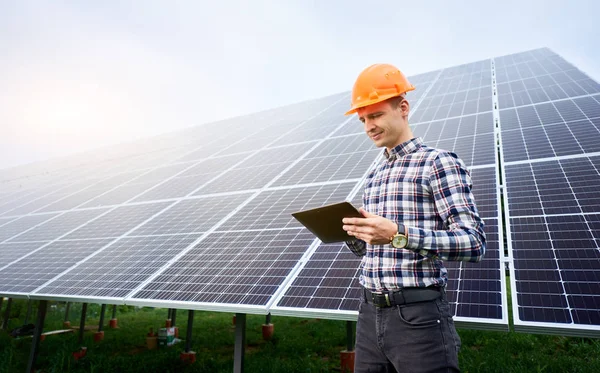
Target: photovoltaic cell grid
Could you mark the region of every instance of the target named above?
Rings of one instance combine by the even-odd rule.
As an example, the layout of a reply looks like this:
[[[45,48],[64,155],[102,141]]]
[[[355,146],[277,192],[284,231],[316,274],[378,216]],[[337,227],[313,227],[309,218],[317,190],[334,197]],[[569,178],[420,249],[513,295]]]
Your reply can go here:
[[[496,157],[494,127],[494,122],[492,112],[489,112],[481,114],[471,115],[426,123],[422,123],[418,124],[413,127],[413,134],[418,137],[423,137],[424,143],[428,146],[453,152],[459,155],[468,167],[487,165],[496,163]]]
[[[212,233],[142,289],[134,295],[134,299],[151,299],[175,301],[254,305],[266,305],[295,266],[314,239],[313,235],[304,229],[287,229],[289,230],[232,232]]]
[[[0,226],[0,242],[8,240],[44,222],[56,217],[58,214],[43,214],[41,215],[34,215],[21,217],[4,224],[5,225]]]
[[[561,324],[600,325],[600,268],[600,201],[596,186],[600,184],[600,156],[595,156],[506,166],[506,171],[512,240],[512,251],[515,274],[514,278],[517,294],[519,317],[521,321]]]
[[[352,317],[358,309],[358,300],[362,291],[358,279],[361,259],[353,254],[343,243],[336,243],[328,244],[320,243],[303,267],[282,295],[277,301],[276,306],[271,310],[275,314],[314,314],[320,316],[325,316],[333,311],[339,317],[345,314]],[[351,201],[354,206],[362,207],[362,195],[360,191]]]
[[[169,205],[169,203],[154,203],[135,205],[124,206],[118,207],[106,214],[94,220],[65,236],[64,239],[79,239],[119,237],[151,217]]]
[[[596,95],[541,104],[513,109],[502,110],[500,114],[504,160],[510,162],[550,157],[558,157],[588,153],[600,152],[600,95]]]
[[[240,205],[242,202],[250,197],[250,193],[244,193],[218,197],[211,197],[187,199],[179,201],[171,207],[128,234],[132,236],[204,233]]]
[[[344,200],[355,183],[342,183],[300,188],[263,191],[225,221],[217,230],[200,241],[196,246],[150,282],[132,297],[132,303],[139,299],[155,299],[185,302],[203,302],[265,306],[314,240],[314,236],[300,225],[290,214],[294,212]],[[198,277],[184,277],[189,275]]]
[[[223,231],[240,230],[299,228],[303,226],[292,217],[291,213],[343,201],[352,189],[356,183],[345,183],[332,184],[275,190],[267,190],[262,192],[221,225],[218,229]]]
[[[115,188],[142,173],[142,171],[135,171],[131,172],[125,172],[112,177],[110,177],[92,184],[82,189],[76,188],[69,188],[70,194],[38,210],[37,212],[45,212],[69,210],[81,206],[85,206],[87,201],[103,194]]]
[[[503,307],[502,290],[504,278],[504,269],[500,260],[503,255],[500,251],[497,219],[487,218],[485,222],[486,226],[486,253],[484,259],[479,263],[467,263],[447,262],[448,274],[448,297],[453,315],[457,317],[457,322],[473,322],[477,318],[501,321],[503,317]]]
[[[333,138],[326,140],[302,159],[295,167],[289,170],[274,182],[272,186],[293,185],[333,181],[338,181],[361,178],[381,151],[373,146],[372,141],[363,134],[353,135]]]
[[[25,238],[43,240],[38,242],[1,243],[43,222],[40,217],[50,218],[56,214],[25,216],[15,220],[0,219],[0,251],[7,257],[29,253],[47,244],[32,256],[54,254],[46,251],[62,242],[81,242],[82,247],[96,240],[91,237],[110,238],[107,243],[116,240],[157,240],[168,237],[161,231],[182,232],[169,237],[183,240],[190,230],[200,234],[202,230],[182,223],[181,214],[188,214],[189,210],[168,214],[171,209],[162,210],[176,202],[129,205],[131,199],[153,201],[184,197],[202,190],[206,183],[228,168],[215,162],[215,168],[203,173],[193,165],[211,161],[216,155],[249,156],[264,146],[295,144],[323,138],[328,135],[341,139],[337,144],[346,144],[345,134],[364,134],[364,126],[354,116],[339,130],[332,132],[348,118],[339,115],[339,111],[347,104],[348,93],[224,121],[217,126],[207,125],[182,131],[181,139],[174,137],[140,144],[140,150],[115,151],[113,158],[98,156],[99,161],[81,165],[79,159],[50,177],[24,179],[24,195],[19,194],[0,200],[0,213],[5,217],[17,217],[37,211],[66,211],[83,202],[85,207],[124,205],[74,231],[66,237],[76,239],[47,242],[57,235],[37,235],[45,224],[31,230],[30,238],[24,233]],[[506,167],[517,167],[531,163],[532,173],[539,174],[536,167],[546,162],[561,162],[589,158],[592,163],[596,152],[598,121],[598,84],[546,48],[494,59],[499,94],[503,152]],[[432,128],[440,126],[438,138],[424,136],[428,145],[455,151],[471,168],[475,187],[474,191],[482,216],[494,215],[494,203],[489,202],[495,191],[493,187],[476,189],[492,177],[495,154],[486,147],[493,139],[493,124],[491,120],[492,101],[490,59],[433,72],[409,78],[418,89],[407,95],[413,106],[423,97],[410,119],[416,131],[422,130],[433,135]],[[319,157],[316,148],[271,187],[260,194],[232,216],[216,231],[201,240],[194,250],[205,242],[216,247],[224,245],[217,236],[238,233],[255,237],[257,233],[274,232],[278,235],[303,231],[294,221],[285,219],[291,211],[279,214],[274,210],[285,204],[291,210],[299,210],[311,205],[298,202],[290,191],[298,192],[308,187],[315,190],[300,192],[300,198],[315,200],[315,206],[324,204],[324,200],[338,201],[344,199],[355,183],[332,184],[333,180],[353,180],[359,172],[346,169],[355,165],[352,156],[343,152],[339,154],[323,152]],[[480,265],[462,265],[450,268],[451,276],[456,279],[456,290],[450,289],[456,315],[466,314],[492,318],[497,309],[497,286],[499,282],[495,264],[500,262],[499,248],[497,259],[491,254]],[[101,284],[92,285],[89,278],[67,277],[70,275],[83,275],[76,268],[85,268],[81,258],[43,281],[49,280],[76,264],[55,282],[65,278],[69,281],[71,293],[86,294],[107,294],[106,277]],[[573,215],[569,227],[584,223],[596,231],[598,210],[594,210],[596,201],[584,190],[576,185],[572,192],[581,211],[588,208],[592,213],[581,212]],[[579,320],[588,317],[593,325],[595,321],[590,309],[599,309],[596,298],[577,295],[572,297],[567,296],[567,306],[571,318]],[[327,157],[345,171],[332,178],[315,177],[302,179],[297,169],[316,169],[308,163]],[[267,304],[273,289],[262,291],[246,291],[251,284],[244,280],[245,290],[230,296],[243,302]],[[145,168],[158,170],[160,164],[177,163],[182,169],[171,174],[144,179]],[[568,209],[573,209],[572,197],[561,199],[546,191],[543,187],[538,193],[542,207],[567,201]],[[132,178],[93,193],[94,185],[102,187],[103,180],[118,177],[117,173],[132,173]],[[160,224],[140,233],[152,237],[122,237],[125,233],[147,221]],[[560,273],[568,278],[574,273],[585,277],[587,281],[578,281],[579,287],[592,282],[597,274],[596,269]],[[494,236],[499,222],[492,217],[486,217],[487,228],[495,230],[488,237],[488,252],[498,238]],[[241,181],[231,177],[225,186],[241,192],[255,190],[254,184],[250,180],[246,186],[233,187]],[[541,215],[511,215],[508,219],[537,218],[551,219],[565,218],[565,215],[550,215],[546,212]],[[345,184],[349,187],[344,192],[329,194],[329,198],[314,197],[314,193],[332,193],[327,187]],[[102,252],[85,262],[93,263],[107,253],[117,254],[126,248],[117,245],[112,253],[107,246]],[[519,148],[531,148],[531,143],[539,138],[542,150],[523,153]],[[288,188],[298,183],[318,183],[327,180],[331,183]],[[338,296],[340,290],[324,281],[325,287]],[[223,148],[223,139],[243,140]],[[184,246],[175,245],[172,255],[183,254]],[[351,304],[352,292],[350,287],[342,301]],[[219,268],[238,269],[234,261],[229,261],[233,268],[222,262]],[[479,283],[470,279],[486,272],[487,276]],[[63,232],[67,232],[71,223],[55,225]],[[155,273],[147,276],[156,277],[146,286],[159,286],[154,282],[161,274]],[[318,288],[318,299],[328,298],[324,289]],[[134,283],[124,287],[117,297],[134,288]],[[61,286],[53,288],[53,297],[60,298]],[[311,118],[317,112],[336,102],[340,101],[318,116]],[[533,306],[528,312],[532,314],[547,311]],[[236,302],[219,297],[219,302],[231,304]],[[138,267],[132,266],[132,278],[137,276]],[[73,286],[78,281],[91,289],[86,292],[83,286]],[[284,271],[288,276],[292,270],[287,263]],[[236,194],[227,193],[221,195],[225,200]],[[339,250],[336,255],[341,259],[347,253]],[[356,161],[363,167],[367,162],[364,158]],[[334,256],[335,249],[329,248],[325,251]],[[180,287],[171,285],[175,292],[182,292]],[[258,273],[265,270],[261,265],[256,265]],[[270,181],[275,171],[264,176]],[[219,191],[217,178],[212,188]],[[487,123],[492,126],[492,132],[486,132]],[[559,136],[566,127],[569,135]],[[310,245],[307,238],[302,253]],[[470,289],[478,286],[480,295]],[[143,170],[141,178],[133,174]],[[488,284],[489,288],[483,289],[479,284]],[[215,281],[196,283],[211,285]],[[8,177],[21,177],[12,172]],[[517,140],[511,145],[509,136]],[[143,283],[129,279],[138,286]],[[587,262],[596,266],[597,260]],[[40,262],[37,268],[43,268],[44,263]],[[156,220],[165,212],[163,220]],[[592,255],[592,251],[586,251],[584,255]],[[535,124],[536,115],[541,125]],[[546,230],[547,236],[555,232]],[[473,133],[465,134],[470,127]],[[581,310],[587,310],[584,318]],[[370,151],[360,152],[367,156]],[[16,285],[25,285],[23,280]],[[346,281],[350,275],[343,275]],[[101,245],[93,253],[105,246]]]
[[[310,142],[262,150],[246,157],[239,157],[240,163],[235,166],[230,170],[215,178],[194,194],[198,195],[227,192],[244,190],[259,189],[265,186],[301,156],[310,150],[316,143]]]
[[[453,315],[458,323],[473,323],[474,317],[479,323],[488,322],[503,325],[503,296],[502,290],[504,278],[499,242],[498,223],[498,190],[495,165],[487,168],[480,168],[471,171],[474,197],[477,203],[480,215],[486,222],[487,248],[485,258],[479,264],[467,263],[445,262],[449,272],[448,295]],[[362,290],[358,280],[360,275],[360,260],[343,244],[321,244],[299,273],[273,309],[274,314],[294,315],[307,313],[322,317],[333,314],[351,319],[353,314],[357,311]],[[357,206],[362,206],[360,192],[353,202]]]
[[[594,187],[600,184],[600,98],[598,85],[570,64],[548,50],[542,54],[530,55],[507,66],[498,81],[506,81],[504,85],[499,84],[500,123],[505,177],[505,203],[510,232],[509,253],[512,258],[511,277],[515,326],[518,330],[562,333],[587,336],[597,336],[600,329],[600,241],[599,232],[600,197]]]
[[[109,298],[123,298],[139,286],[152,275],[171,260],[181,251],[191,245],[199,235],[184,235],[168,236],[137,237],[123,237],[102,250],[101,254],[82,262],[68,272],[49,283],[34,294],[38,296],[56,294],[74,296],[85,296]]]
[[[144,173],[128,180],[118,185],[114,185],[111,189],[101,194],[97,194],[94,198],[89,200],[80,207],[85,208],[85,207],[108,206],[115,205],[127,202],[152,187],[182,172],[193,165],[193,163],[187,163],[185,164],[180,164],[167,166],[145,171]]]
[[[433,85],[429,93],[419,105],[418,109],[411,117],[411,123],[413,124],[484,112],[492,110],[491,67],[490,61],[486,60],[445,70]]]
[[[29,253],[44,245],[46,242],[31,242],[29,243],[0,243],[0,266],[4,266],[13,261],[20,258]]]
[[[62,236],[80,226],[108,211],[107,209],[95,209],[93,210],[89,210],[69,211],[62,214],[53,219],[48,220],[41,224],[8,240],[7,242],[49,241],[54,240]]]
[[[497,66],[498,99],[500,108],[507,108],[532,104],[591,94],[600,93],[600,85],[559,56],[551,53],[542,57],[538,56],[526,61],[506,66]]]
[[[85,240],[55,241],[46,246],[42,249],[27,257],[21,259],[5,267],[0,270],[0,294],[23,293],[29,293],[91,254],[98,250],[110,242],[110,240],[104,239],[99,240]]]
[[[345,245],[340,243],[326,244],[321,243],[299,274],[298,274],[277,305],[278,312],[285,314],[285,308],[298,309],[304,311],[311,310],[315,313],[321,313],[325,314],[329,311],[347,311],[354,312],[358,311],[359,299],[362,292],[362,288],[358,281],[360,261]],[[293,314],[289,309],[288,313]]]
[[[21,199],[17,198],[11,203],[5,204],[0,212],[4,217],[13,216],[19,216],[33,212],[49,204],[54,202],[90,185],[90,181],[71,183],[55,185],[49,187],[41,188],[36,192],[25,198]]]
[[[246,154],[228,155],[219,157],[204,159],[182,172],[169,179],[164,179],[154,186],[139,194],[136,198],[132,199],[133,202],[159,200],[164,199],[185,197],[204,185],[227,169],[239,162],[245,157],[249,156],[251,153]]]

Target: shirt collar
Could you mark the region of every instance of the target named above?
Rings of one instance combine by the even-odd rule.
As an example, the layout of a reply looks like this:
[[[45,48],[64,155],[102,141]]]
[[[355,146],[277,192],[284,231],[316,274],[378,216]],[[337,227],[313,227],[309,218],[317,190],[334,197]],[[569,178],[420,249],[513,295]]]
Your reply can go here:
[[[423,146],[423,140],[420,138],[414,138],[412,139],[400,144],[388,151],[388,149],[385,149],[384,154],[386,158],[390,161],[404,156],[412,153],[416,151]]]

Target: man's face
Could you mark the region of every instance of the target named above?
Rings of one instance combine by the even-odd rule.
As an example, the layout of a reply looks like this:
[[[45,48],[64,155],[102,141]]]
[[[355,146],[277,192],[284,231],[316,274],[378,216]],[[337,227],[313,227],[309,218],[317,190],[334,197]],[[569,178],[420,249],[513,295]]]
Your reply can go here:
[[[402,104],[395,108],[387,101],[379,102],[356,110],[360,120],[364,123],[365,132],[374,142],[377,147],[385,147],[390,149],[405,141],[403,137],[406,127],[402,109]]]

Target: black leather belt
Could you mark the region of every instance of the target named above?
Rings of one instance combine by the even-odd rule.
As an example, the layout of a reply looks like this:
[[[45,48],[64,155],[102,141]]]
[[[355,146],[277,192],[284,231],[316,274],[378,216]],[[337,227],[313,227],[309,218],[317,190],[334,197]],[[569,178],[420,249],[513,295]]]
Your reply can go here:
[[[430,301],[440,298],[443,293],[442,287],[432,286],[430,287],[426,287],[420,288],[416,287],[412,288],[404,288],[400,290],[391,292],[372,292],[364,288],[363,287],[364,298],[367,303],[372,304],[377,307],[389,307],[414,303]]]

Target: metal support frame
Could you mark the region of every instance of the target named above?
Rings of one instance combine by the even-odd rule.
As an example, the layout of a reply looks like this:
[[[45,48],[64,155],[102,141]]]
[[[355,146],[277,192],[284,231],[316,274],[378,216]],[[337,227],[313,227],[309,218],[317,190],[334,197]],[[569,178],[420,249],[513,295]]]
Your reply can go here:
[[[64,322],[65,322],[69,321],[70,305],[71,305],[70,302],[67,302],[66,304],[65,315]]]
[[[82,306],[80,324],[79,334],[78,343],[81,344],[83,343],[83,340],[85,328],[85,322],[87,310],[87,303],[83,303]]]
[[[48,301],[44,300],[39,301],[37,317],[36,326],[35,326],[31,349],[27,368],[26,372],[30,373],[34,372],[34,368],[35,361],[37,357],[39,346],[47,309]]]
[[[265,324],[267,325],[271,324],[271,313],[268,313],[266,316]]]
[[[31,316],[32,306],[32,302],[34,302],[30,299],[28,299],[27,306],[27,310],[24,322],[23,324],[29,324],[29,320]]]
[[[98,331],[99,332],[103,331],[104,322],[106,307],[107,306],[106,304],[102,304],[101,309],[99,324]]]
[[[188,319],[186,335],[186,339],[185,352],[188,353],[190,352],[191,348],[192,330],[193,326],[194,314],[194,310],[189,310],[188,313]]]
[[[347,341],[347,351],[353,351],[354,349],[354,340],[355,336],[354,327],[355,322],[351,321],[346,321]]]
[[[112,319],[116,319],[116,317],[117,305],[113,305],[112,312]]]
[[[4,299],[4,297],[2,296],[0,296],[0,311],[1,311]]]
[[[176,326],[176,315],[177,309],[173,309],[175,308],[171,309],[171,316],[170,314],[171,322],[171,326],[174,327]]]
[[[7,330],[9,322],[11,308],[12,302],[12,298],[8,298],[7,304],[6,307],[2,324],[2,330]]]
[[[235,338],[234,361],[234,373],[243,373],[244,369],[244,359],[246,344],[246,313],[236,313]]]

